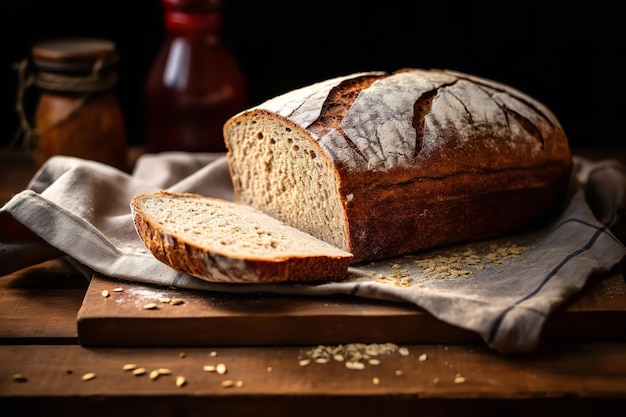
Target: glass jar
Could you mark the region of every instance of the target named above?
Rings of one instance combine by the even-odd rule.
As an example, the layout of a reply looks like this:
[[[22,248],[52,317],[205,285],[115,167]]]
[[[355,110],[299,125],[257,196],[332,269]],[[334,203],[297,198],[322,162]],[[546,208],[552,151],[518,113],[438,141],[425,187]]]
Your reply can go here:
[[[245,108],[247,104],[247,87],[242,73],[230,50],[225,44],[221,36],[224,1],[196,0],[163,0],[166,38],[148,76],[145,94],[146,134],[146,147],[149,152],[174,151],[201,152],[221,152],[226,150],[222,130],[227,119]]]
[[[118,58],[115,44],[109,40],[79,38],[50,40],[35,44],[31,50],[32,62],[35,70],[34,83],[41,91],[35,110],[34,119],[34,141],[33,158],[36,165],[40,166],[53,155],[67,155],[101,162],[123,170],[127,170],[127,144],[125,126],[123,115],[114,91],[118,78],[115,69]]]

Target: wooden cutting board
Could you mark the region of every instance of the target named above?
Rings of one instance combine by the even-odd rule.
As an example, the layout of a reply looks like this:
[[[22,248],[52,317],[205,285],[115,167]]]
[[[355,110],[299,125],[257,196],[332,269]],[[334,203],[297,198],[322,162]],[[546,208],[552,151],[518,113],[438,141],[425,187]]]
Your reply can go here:
[[[321,298],[254,294],[248,295],[199,292],[127,282],[95,275],[90,283],[77,317],[78,335],[82,346],[148,347],[201,346],[300,345],[335,344],[359,342],[367,343],[428,344],[483,343],[481,338],[474,333],[440,321],[422,309],[410,304],[394,303],[344,296]],[[543,340],[626,340],[626,287],[622,272],[591,280],[592,284],[574,297],[548,319],[542,334]],[[145,308],[149,304],[155,304],[155,308]],[[176,299],[180,304],[170,303]]]

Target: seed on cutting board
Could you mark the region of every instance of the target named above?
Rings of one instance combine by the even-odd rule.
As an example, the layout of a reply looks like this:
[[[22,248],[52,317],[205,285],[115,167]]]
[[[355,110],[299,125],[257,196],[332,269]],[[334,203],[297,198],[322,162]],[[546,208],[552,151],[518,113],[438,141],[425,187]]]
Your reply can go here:
[[[176,379],[176,385],[177,387],[181,387],[185,385],[186,383],[186,379],[182,376],[178,376]]]
[[[160,374],[158,370],[154,370],[150,372],[149,377],[151,380],[155,380],[159,378]]]
[[[299,365],[302,366],[306,366],[310,364],[311,363],[310,359],[303,359],[299,361]]]
[[[94,379],[96,376],[96,374],[92,372],[91,372],[83,374],[81,379],[84,381],[88,381]]]
[[[369,359],[368,362],[370,365],[378,365],[380,364],[380,360],[376,359]]]
[[[401,347],[398,349],[398,353],[403,356],[408,356],[409,354],[409,349],[405,347]]]
[[[220,363],[216,366],[216,371],[217,373],[222,375],[227,373],[227,369],[225,365],[226,364]]]
[[[123,288],[119,287],[117,287],[112,290],[115,292],[123,292]]]
[[[170,303],[171,299],[166,297],[162,297],[164,298],[159,298],[159,301],[162,303]]]
[[[428,358],[427,354],[425,353],[424,353],[419,356],[419,361],[422,362],[426,361]]]
[[[375,377],[372,380],[373,384],[378,385],[380,382],[379,378]]]
[[[133,370],[132,373],[137,376],[144,375],[146,373],[146,369],[144,368],[137,368]]]
[[[216,366],[212,365],[204,365],[203,368],[204,371],[209,372],[216,372]]]
[[[170,305],[179,305],[184,303],[184,300],[182,299],[174,298],[176,299],[171,299],[169,302]]]
[[[466,381],[465,377],[464,377],[459,374],[458,374],[455,376],[454,383],[458,384],[463,383]]]
[[[157,309],[157,304],[155,303],[148,303],[143,306],[144,309]]]
[[[128,363],[122,366],[124,367],[122,368],[124,371],[128,371],[135,370],[137,367],[137,365],[132,363]]]
[[[172,373],[172,371],[170,369],[166,368],[160,368],[157,370],[160,375],[171,375]]]
[[[216,351],[211,351],[209,355],[209,356],[214,357],[216,357],[218,355]]]
[[[101,293],[103,297],[107,298],[108,296],[109,298],[109,292],[107,290],[103,290]]]
[[[24,376],[23,375],[18,373],[13,375],[12,378],[14,382],[23,383],[28,382],[28,379]]]

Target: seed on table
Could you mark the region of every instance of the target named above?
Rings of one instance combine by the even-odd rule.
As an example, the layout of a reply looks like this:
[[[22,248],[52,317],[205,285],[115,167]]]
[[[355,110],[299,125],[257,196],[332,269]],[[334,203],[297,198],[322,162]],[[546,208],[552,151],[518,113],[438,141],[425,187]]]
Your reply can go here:
[[[119,287],[117,287],[112,290],[115,292],[123,292],[123,288]]]
[[[159,378],[160,374],[158,370],[153,370],[152,372],[151,370],[149,377],[151,380],[155,380]]]
[[[133,370],[132,373],[137,376],[144,375],[146,373],[146,369],[144,368],[137,368]]]
[[[157,309],[157,304],[155,303],[148,303],[143,306],[143,309]]]
[[[299,365],[302,366],[307,366],[311,363],[310,359],[303,359],[299,361]]]
[[[345,364],[346,368],[354,370],[363,370],[365,367],[364,363],[356,361],[346,361]]]
[[[182,376],[178,376],[176,379],[176,385],[177,387],[181,387],[185,385],[186,383],[186,379]]]
[[[23,375],[18,373],[13,375],[12,378],[14,382],[23,383],[28,382],[28,379],[24,376]]]
[[[235,382],[232,380],[225,380],[221,382],[222,387],[231,387],[235,386]]]
[[[82,376],[82,380],[84,381],[88,381],[94,379],[96,376],[96,374],[92,372],[88,372],[90,373],[86,373]]]
[[[179,305],[184,303],[184,300],[182,299],[174,298],[176,299],[171,299],[169,302],[170,305]]]
[[[380,382],[379,378],[375,377],[372,380],[373,384],[378,385]]]
[[[157,370],[160,375],[171,375],[172,373],[172,371],[170,369],[166,368],[160,368]]]
[[[203,368],[204,371],[209,372],[216,372],[216,366],[212,365],[204,365]]]
[[[218,355],[216,351],[211,351],[209,355],[209,356],[214,357],[216,357]]]
[[[162,303],[170,303],[171,299],[166,297],[162,297],[164,298],[159,298],[159,301]]]
[[[422,362],[426,361],[428,358],[427,354],[425,353],[424,353],[419,356],[419,361]]]
[[[216,372],[221,375],[226,374],[227,370],[225,364],[221,363],[216,366]]]
[[[407,356],[409,355],[409,351],[408,348],[404,347],[400,347],[398,350],[399,354],[403,356]]]
[[[128,371],[135,370],[137,367],[137,365],[132,363],[128,363],[122,366],[124,367],[122,368],[124,371]]]
[[[110,297],[109,296],[109,292],[107,290],[103,290],[101,293],[104,298]]]

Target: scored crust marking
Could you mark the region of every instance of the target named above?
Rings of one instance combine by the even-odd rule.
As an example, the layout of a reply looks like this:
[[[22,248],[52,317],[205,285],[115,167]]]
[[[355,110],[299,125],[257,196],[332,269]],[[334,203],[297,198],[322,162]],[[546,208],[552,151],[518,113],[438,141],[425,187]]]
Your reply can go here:
[[[422,148],[425,125],[424,121],[425,117],[430,111],[433,100],[436,94],[435,90],[424,92],[417,100],[414,105],[414,113],[412,125],[416,132],[415,145],[413,155],[414,159],[418,155]]]
[[[326,100],[322,106],[318,119],[311,124],[307,129],[314,135],[318,137],[322,136],[330,130],[336,130],[351,149],[363,160],[367,161],[367,157],[361,152],[356,144],[350,139],[341,126],[341,122],[351,106],[357,98],[360,91],[369,87],[373,82],[382,77],[378,76],[363,76],[350,79],[344,80],[336,86],[332,88]]]

